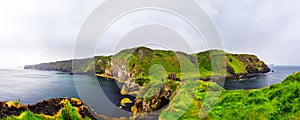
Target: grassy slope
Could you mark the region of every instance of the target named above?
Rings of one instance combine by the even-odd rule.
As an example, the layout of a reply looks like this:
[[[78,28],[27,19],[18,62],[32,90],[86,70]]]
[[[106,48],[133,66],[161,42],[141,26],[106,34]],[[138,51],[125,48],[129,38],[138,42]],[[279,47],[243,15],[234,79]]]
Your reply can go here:
[[[176,95],[170,104],[168,108],[164,110],[160,116],[161,119],[173,119],[180,116],[180,119],[201,119],[198,117],[200,108],[204,106],[207,108],[212,108],[208,115],[203,118],[202,119],[255,119],[299,119],[300,113],[300,72],[289,76],[282,83],[263,88],[264,89],[248,90],[228,90],[230,91],[223,90],[214,83],[202,82],[200,81],[198,89],[194,93],[195,99],[192,97],[184,94],[180,94]],[[204,97],[208,97],[212,100],[218,100],[214,107],[213,104],[203,103]],[[211,92],[207,95],[208,88],[215,88],[209,91],[223,91],[218,98],[218,92]],[[193,101],[191,105],[187,103],[178,102],[181,98],[184,102],[188,100]],[[185,106],[189,106],[188,110],[184,110]]]
[[[136,80],[141,79],[146,79],[139,84],[143,85],[145,81],[146,85],[147,85],[151,76],[151,70],[154,65],[159,65],[163,68],[166,73],[164,75],[165,79],[171,73],[176,73],[176,77],[180,79],[203,78],[213,76],[228,75],[249,74],[245,67],[250,66],[257,70],[257,74],[258,73],[262,72],[264,63],[257,58],[257,56],[244,54],[240,55],[227,53],[221,50],[214,50],[206,51],[195,54],[190,55],[180,52],[167,51],[159,50],[152,50],[144,47],[135,48],[124,50],[113,56],[106,57],[100,56],[95,57],[96,63],[96,71],[104,72],[105,67],[112,71],[112,66],[107,62],[111,62],[115,65],[121,64],[126,66],[125,70],[128,70],[135,75],[134,77]],[[233,69],[231,72],[227,70],[229,68]],[[99,62],[100,59],[103,62]],[[121,65],[119,65],[120,69]]]

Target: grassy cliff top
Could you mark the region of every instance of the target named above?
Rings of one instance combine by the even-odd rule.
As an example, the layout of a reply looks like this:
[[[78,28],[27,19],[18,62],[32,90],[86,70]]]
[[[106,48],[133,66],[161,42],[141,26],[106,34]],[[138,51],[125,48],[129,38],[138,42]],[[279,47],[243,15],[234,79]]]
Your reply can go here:
[[[265,73],[270,71],[267,65],[256,56],[255,55],[241,54],[236,54],[228,53],[222,50],[209,50],[193,54],[187,54],[183,52],[179,52],[162,50],[153,50],[149,48],[145,47],[136,47],[138,48],[126,49],[121,51],[115,55],[109,56],[95,56],[94,59],[88,59],[74,60],[72,65],[72,60],[66,61],[61,61],[49,63],[45,63],[37,65],[29,65],[24,67],[27,69],[52,70],[56,70],[60,71],[78,73],[94,73],[107,74],[114,77],[124,79],[152,79],[151,76],[158,74],[163,74],[161,79],[166,78],[171,74],[177,74],[173,77],[178,79],[199,78],[204,78],[212,76],[235,76],[248,74]],[[124,71],[128,74],[119,76],[121,71]],[[153,71],[158,71],[163,73],[153,73]]]
[[[199,81],[199,87],[194,93],[195,98],[182,94],[177,94],[172,101],[168,107],[164,110],[160,116],[161,119],[172,119],[176,118],[185,119],[247,119],[298,119],[300,114],[300,76],[300,72],[298,72],[293,74],[286,78],[282,83],[269,86],[261,89],[251,90],[224,90],[214,83],[211,83]],[[211,110],[203,118],[199,118],[199,114],[204,113],[200,111],[201,107],[205,108],[209,108]],[[175,102],[181,99],[185,99],[186,101],[190,99],[193,103],[189,104],[183,102]],[[215,105],[204,100],[206,98],[217,101]],[[208,93],[208,89],[213,87],[216,91],[211,90]],[[181,111],[187,106],[189,106],[185,111]]]

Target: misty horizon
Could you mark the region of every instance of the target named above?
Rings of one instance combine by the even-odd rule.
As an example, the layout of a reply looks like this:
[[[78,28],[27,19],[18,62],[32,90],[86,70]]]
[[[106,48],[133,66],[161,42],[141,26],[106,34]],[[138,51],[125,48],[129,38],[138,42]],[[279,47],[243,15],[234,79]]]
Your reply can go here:
[[[27,64],[23,66],[18,66],[18,68],[22,68],[26,66],[27,65],[35,65],[39,64],[55,62],[66,61],[73,60],[88,59],[92,58],[96,56],[110,56],[115,55],[123,50],[133,49],[143,47],[150,48],[152,50],[160,50],[167,51],[180,52],[187,53],[183,51],[181,51],[171,50],[157,47],[143,46],[138,46],[134,47],[126,48],[116,52],[116,54],[112,53],[108,54],[95,54],[95,55],[90,57],[76,58],[71,58],[67,59],[69,58],[64,59],[64,58],[57,60],[43,62],[32,64]],[[285,66],[300,66],[300,65],[285,64],[281,64],[265,63],[268,65]],[[193,53],[189,53],[192,54],[199,53],[211,50],[222,50],[220,49],[205,49],[207,50],[200,51]],[[237,53],[229,52],[225,50],[223,50],[227,53],[234,54],[245,54],[254,55],[256,54],[246,53]],[[259,59],[263,61],[265,60]],[[259,56],[256,57],[260,58]]]

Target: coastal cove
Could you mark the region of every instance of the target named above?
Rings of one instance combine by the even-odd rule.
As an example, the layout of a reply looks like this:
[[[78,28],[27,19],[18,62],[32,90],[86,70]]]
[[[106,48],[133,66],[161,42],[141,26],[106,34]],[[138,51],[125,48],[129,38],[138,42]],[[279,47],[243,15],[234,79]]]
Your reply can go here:
[[[70,97],[79,98],[76,89],[72,75],[66,74],[62,72],[52,71],[26,70],[20,69],[0,69],[0,78],[1,82],[0,86],[1,90],[0,97],[1,101],[8,101],[20,99],[22,104],[34,104],[40,101],[52,98],[63,97]],[[97,78],[93,76],[85,75],[74,75],[80,77],[84,80],[87,86],[85,87],[93,87],[97,88],[96,83],[100,83],[103,93],[100,93],[103,99],[101,101],[101,107],[103,111],[94,111],[101,114],[111,117],[119,117],[130,116],[127,111],[122,110],[118,108],[118,104],[124,96],[120,94],[120,88],[116,86],[116,82],[112,79],[108,79],[100,77]],[[252,89],[261,88],[272,84],[279,83],[287,76],[292,73],[300,70],[300,67],[294,66],[275,66],[270,68],[276,72],[272,73],[267,73],[263,75],[240,81],[232,80],[227,80],[225,83],[224,88],[229,90],[236,89]],[[98,104],[98,103],[89,103],[91,107]]]
[[[75,77],[80,77],[86,84],[88,88],[94,88],[98,89],[100,86],[94,86],[101,83],[101,88],[101,93],[90,93],[96,95],[100,95],[101,100],[96,102],[88,103],[89,107],[97,107],[101,104],[101,109],[96,109],[102,111],[94,111],[99,114],[104,115],[111,117],[128,117],[131,115],[127,112],[130,108],[130,104],[122,109],[126,109],[124,110],[119,109],[120,102],[123,98],[129,96],[124,96],[120,94],[120,88],[117,87],[115,82],[113,79],[109,79],[87,75],[79,74],[81,75],[71,75],[63,72],[55,71],[26,70],[24,69],[0,69],[0,90],[1,88],[0,97],[0,101],[11,101],[20,100],[20,103],[25,105],[28,104],[35,104],[43,100],[46,100],[54,98],[66,98],[64,97],[73,98],[80,98],[77,92],[76,86],[73,79]]]

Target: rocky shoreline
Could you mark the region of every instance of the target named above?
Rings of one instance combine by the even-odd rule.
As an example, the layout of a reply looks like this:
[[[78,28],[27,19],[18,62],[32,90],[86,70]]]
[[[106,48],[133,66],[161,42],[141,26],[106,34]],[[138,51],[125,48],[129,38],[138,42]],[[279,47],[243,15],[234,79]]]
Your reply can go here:
[[[79,99],[75,98],[52,98],[54,99],[45,100],[41,101],[36,104],[22,105],[17,101],[5,102],[0,102],[0,119],[4,119],[8,117],[15,116],[20,116],[23,112],[28,111],[29,111],[35,114],[40,114],[48,116],[54,116],[58,114],[61,109],[65,107],[65,104],[63,104],[63,101],[69,101],[69,102],[73,107],[77,109],[79,114],[81,118],[89,118],[93,120],[96,120],[90,112],[88,111],[87,106],[82,103]]]

